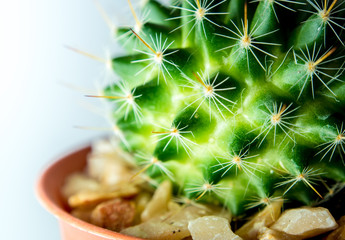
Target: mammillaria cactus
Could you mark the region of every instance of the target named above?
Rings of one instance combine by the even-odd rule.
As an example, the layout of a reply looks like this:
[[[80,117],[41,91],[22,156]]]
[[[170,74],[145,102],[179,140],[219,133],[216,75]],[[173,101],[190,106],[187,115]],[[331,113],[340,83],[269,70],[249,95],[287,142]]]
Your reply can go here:
[[[129,5],[136,21],[136,26],[115,29],[117,38],[129,54],[112,59],[111,66],[118,78],[104,88],[103,93],[96,97],[106,98],[113,106],[112,118],[115,128],[124,148],[131,153],[142,169],[138,174],[147,174],[153,184],[169,179],[174,183],[175,195],[195,200],[223,204],[235,215],[240,215],[247,209],[281,199],[296,200],[308,205],[332,194],[332,190],[345,181],[345,130],[344,121],[345,91],[344,56],[345,6],[344,1],[330,0],[221,0],[184,0],[172,2],[169,7],[154,0],[147,0],[143,6],[144,20],[139,19],[129,0]]]

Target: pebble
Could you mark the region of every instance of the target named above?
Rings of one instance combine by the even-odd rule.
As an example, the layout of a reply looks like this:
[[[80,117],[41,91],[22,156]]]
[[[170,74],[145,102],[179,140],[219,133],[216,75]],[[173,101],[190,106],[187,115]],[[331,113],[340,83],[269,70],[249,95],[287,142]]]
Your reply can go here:
[[[283,202],[282,200],[278,200],[273,202],[268,205],[260,212],[253,217],[249,222],[245,223],[242,227],[238,229],[235,233],[240,236],[244,239],[251,240],[256,240],[259,233],[263,231],[262,229],[271,225],[278,219],[281,213],[281,210]]]
[[[193,239],[194,240],[225,240],[223,239],[230,240],[242,240],[242,238],[232,232],[229,225],[229,220],[225,218],[214,216],[203,216],[205,217],[200,217],[196,219],[189,222],[188,227],[189,230]]]
[[[172,196],[172,183],[168,180],[161,183],[155,192],[150,202],[149,202],[144,210],[141,215],[141,219],[143,222],[148,221],[148,220],[157,216],[163,215],[164,213],[168,211],[168,205],[170,200]]]
[[[342,216],[338,222],[339,226],[339,227],[329,234],[325,239],[326,240],[344,240],[345,238],[345,216],[343,216],[343,218]]]
[[[228,223],[231,215],[225,212],[222,208],[204,205],[205,206],[199,205],[191,205],[185,206],[181,208],[170,211],[161,216],[158,216],[151,219],[138,225],[127,228],[121,231],[123,234],[151,240],[179,240],[187,238],[190,236],[190,232],[188,228],[189,222],[203,216],[218,215],[223,215]]]
[[[307,207],[301,207],[303,208],[290,209],[285,211],[281,216],[270,228],[277,231],[290,235],[297,238],[303,239],[313,237],[326,232],[333,230],[338,226],[335,220],[328,210],[328,209],[320,207],[311,208]]]
[[[273,230],[266,227],[262,227],[264,228],[260,229],[260,232],[257,237],[258,240],[298,240],[301,238],[293,237],[284,233]]]
[[[135,213],[135,206],[132,201],[119,198],[115,198],[115,199],[104,202],[100,204],[92,211],[91,216],[91,223],[101,227],[109,229],[115,231],[119,231],[127,227],[131,226],[134,219]]]

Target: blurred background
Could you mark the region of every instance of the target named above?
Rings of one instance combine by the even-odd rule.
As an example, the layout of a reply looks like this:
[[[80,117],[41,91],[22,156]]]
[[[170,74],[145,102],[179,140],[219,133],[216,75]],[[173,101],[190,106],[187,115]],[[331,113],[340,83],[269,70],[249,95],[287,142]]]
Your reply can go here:
[[[97,3],[101,5],[114,20],[132,19],[126,0],[102,0],[98,2],[91,0],[12,0],[10,1],[1,1],[0,14],[0,67],[1,71],[0,100],[0,205],[1,211],[0,226],[0,239],[10,239],[59,240],[60,236],[56,219],[40,206],[34,194],[34,189],[39,173],[56,158],[90,141],[107,133],[99,131],[80,129],[75,126],[92,127],[108,127],[107,121],[93,110],[98,101],[94,99],[86,98],[85,94],[95,93],[95,85],[107,75],[104,64],[88,58],[69,50],[64,46],[70,46],[102,57],[118,51],[111,36],[111,32],[97,8]]]

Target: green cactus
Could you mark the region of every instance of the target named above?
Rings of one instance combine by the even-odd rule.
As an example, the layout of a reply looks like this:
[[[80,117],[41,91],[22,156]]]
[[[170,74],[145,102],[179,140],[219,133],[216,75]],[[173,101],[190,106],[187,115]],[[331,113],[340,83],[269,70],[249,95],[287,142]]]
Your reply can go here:
[[[146,173],[155,184],[169,178],[174,182],[176,195],[188,197],[197,201],[214,202],[225,205],[234,215],[240,215],[248,209],[282,198],[310,205],[328,195],[330,188],[345,181],[345,131],[344,120],[345,93],[344,54],[345,6],[344,1],[330,0],[249,0],[188,0],[174,1],[171,6],[164,6],[154,0],[147,0],[142,11],[150,11],[145,21],[139,20],[129,2],[137,24],[132,28],[118,28],[115,36],[129,54],[112,59],[111,67],[118,77],[106,87],[100,97],[107,98],[113,107],[112,118],[116,127],[116,134],[121,138],[123,147],[132,154],[142,169],[138,174]]]

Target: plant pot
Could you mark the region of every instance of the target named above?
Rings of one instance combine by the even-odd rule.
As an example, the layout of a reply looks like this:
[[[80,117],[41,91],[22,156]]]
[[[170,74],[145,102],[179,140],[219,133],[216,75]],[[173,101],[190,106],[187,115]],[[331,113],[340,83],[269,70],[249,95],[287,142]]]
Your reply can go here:
[[[83,221],[74,217],[69,213],[67,204],[62,195],[60,190],[64,182],[65,178],[74,172],[80,171],[85,168],[87,155],[92,149],[88,146],[67,155],[59,159],[46,168],[41,175],[38,180],[36,188],[36,193],[41,204],[51,213],[57,218],[60,226],[61,234],[61,239],[66,240],[103,240],[107,239],[126,240],[139,240],[139,238],[131,237],[102,228]]]
[[[143,239],[128,236],[96,226],[81,220],[73,216],[69,212],[69,208],[60,191],[67,176],[75,172],[81,171],[86,167],[87,161],[87,155],[91,152],[91,147],[88,146],[64,156],[56,161],[46,168],[41,175],[38,180],[36,188],[36,193],[42,205],[58,219],[60,227],[62,240],[103,240],[107,239],[124,240],[141,240]],[[339,191],[336,197],[321,205],[329,209],[335,217],[337,219],[344,215],[343,203],[345,191]]]

